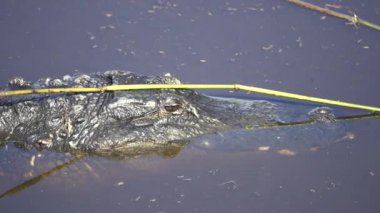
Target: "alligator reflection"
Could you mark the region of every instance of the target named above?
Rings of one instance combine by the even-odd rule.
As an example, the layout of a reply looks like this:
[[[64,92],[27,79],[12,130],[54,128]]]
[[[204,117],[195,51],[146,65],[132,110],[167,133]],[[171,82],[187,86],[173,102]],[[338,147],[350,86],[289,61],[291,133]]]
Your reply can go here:
[[[150,155],[157,155],[162,158],[172,158],[176,156],[189,141],[177,141],[163,145],[138,147],[138,146],[123,150],[119,150],[118,152],[102,153],[97,153],[96,155],[112,160],[128,160]],[[67,161],[52,168],[41,174],[31,178],[0,194],[0,199],[12,195],[19,193],[28,188],[46,179],[56,173],[82,160],[91,154],[79,151],[76,151],[72,153],[72,159]],[[25,149],[20,147],[18,148]]]
[[[112,160],[124,160],[133,159],[144,156],[156,154],[163,158],[172,158],[179,154],[182,149],[189,141],[180,142],[176,141],[176,142],[164,145],[144,147],[139,147],[131,148],[128,150],[120,150],[120,152],[106,153],[99,154],[102,156]],[[63,169],[68,167],[81,160],[85,158],[89,154],[81,153],[74,153],[72,159],[55,167],[16,186],[6,191],[0,195],[0,199],[5,197],[19,193],[28,188],[46,179],[52,175]],[[303,121],[294,122],[286,123],[280,123],[276,125],[264,127],[264,128],[279,127],[290,127],[308,125],[319,122],[314,118]],[[380,113],[373,113],[369,114],[365,114],[349,116],[336,117],[333,121],[347,121],[351,120],[360,119],[380,117]]]

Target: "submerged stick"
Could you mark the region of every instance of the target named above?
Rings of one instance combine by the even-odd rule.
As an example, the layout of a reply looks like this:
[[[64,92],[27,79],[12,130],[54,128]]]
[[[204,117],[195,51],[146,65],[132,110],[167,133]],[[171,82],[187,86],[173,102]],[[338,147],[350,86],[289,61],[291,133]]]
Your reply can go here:
[[[306,8],[312,10],[335,17],[346,20],[351,24],[357,27],[359,25],[363,25],[369,27],[373,29],[380,30],[380,26],[376,24],[372,23],[360,18],[355,14],[352,16],[342,13],[338,12],[325,8],[309,3],[299,0],[288,0],[288,2],[293,3],[295,4]]]
[[[71,93],[106,92],[110,92],[128,90],[135,90],[158,89],[227,89],[242,90],[256,93],[269,95],[300,100],[337,106],[358,109],[380,112],[380,107],[369,106],[351,103],[340,101],[308,96],[297,94],[273,90],[250,86],[241,85],[237,84],[127,84],[123,85],[115,85],[107,86],[96,88],[54,88],[32,89],[21,90],[5,91],[0,91],[0,96],[15,96],[20,95],[39,94],[62,93]]]
[[[0,199],[1,199],[10,195],[13,195],[25,190],[26,189],[36,184],[49,177],[55,173],[67,167],[84,158],[86,156],[84,155],[80,155],[82,156],[77,156],[72,159],[69,161],[59,165],[49,170],[22,183],[12,188],[1,194],[0,195]]]

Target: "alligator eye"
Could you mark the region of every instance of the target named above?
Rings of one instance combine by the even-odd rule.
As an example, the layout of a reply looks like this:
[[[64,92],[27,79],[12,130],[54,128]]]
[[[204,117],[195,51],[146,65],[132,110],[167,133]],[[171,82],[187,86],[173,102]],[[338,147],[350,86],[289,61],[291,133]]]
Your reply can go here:
[[[177,111],[180,107],[179,105],[165,105],[164,107],[167,112],[173,112]]]
[[[175,99],[169,99],[169,101],[168,99],[164,105],[164,109],[168,112],[172,112],[171,113],[178,111],[181,107],[181,104],[179,100]]]

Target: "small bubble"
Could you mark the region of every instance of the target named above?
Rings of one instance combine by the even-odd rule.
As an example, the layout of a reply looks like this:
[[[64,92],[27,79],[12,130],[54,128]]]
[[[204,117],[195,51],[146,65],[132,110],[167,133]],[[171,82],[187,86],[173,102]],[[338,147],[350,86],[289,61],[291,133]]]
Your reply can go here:
[[[114,15],[111,13],[105,13],[105,16],[108,18],[110,18]]]
[[[121,186],[125,184],[125,183],[121,181],[117,183],[116,182],[116,186]]]
[[[262,151],[268,151],[270,148],[270,146],[262,146],[257,148],[259,149],[257,150]]]

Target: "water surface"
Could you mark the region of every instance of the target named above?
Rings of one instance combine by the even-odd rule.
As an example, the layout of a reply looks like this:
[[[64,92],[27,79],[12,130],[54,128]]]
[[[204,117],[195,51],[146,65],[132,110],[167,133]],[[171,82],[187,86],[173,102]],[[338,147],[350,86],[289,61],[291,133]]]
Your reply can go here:
[[[300,8],[283,1],[274,0],[202,1],[66,1],[62,2],[5,0],[0,3],[0,67],[2,86],[13,76],[20,76],[32,81],[42,77],[59,77],[67,74],[90,73],[114,69],[124,69],[147,75],[160,75],[169,71],[187,83],[238,83],[371,105],[380,105],[378,90],[380,45],[379,32],[363,27],[356,29],[343,21]],[[377,133],[380,126],[379,117],[341,122],[336,130],[318,126],[308,126],[248,131],[240,130],[201,137],[179,150],[120,161],[93,156],[84,157],[32,184],[0,199],[0,212],[138,212],[366,212],[379,212],[380,178],[380,144]],[[0,194],[72,159],[68,153],[23,151],[10,144],[0,149]],[[370,21],[380,22],[380,2],[373,0],[357,1],[345,0],[328,2],[343,6],[342,11],[351,11]],[[205,91],[209,95],[261,98],[278,101],[270,97],[224,91]],[[363,112],[336,108],[337,113],[357,114]],[[259,151],[260,147],[268,147],[269,151]],[[33,167],[30,160],[36,155]],[[297,106],[304,103],[292,102]]]

